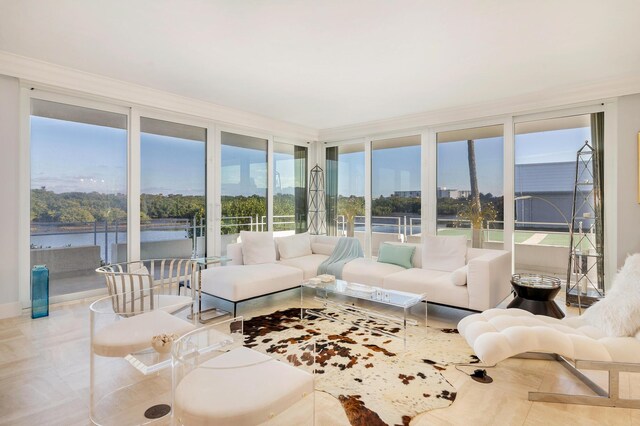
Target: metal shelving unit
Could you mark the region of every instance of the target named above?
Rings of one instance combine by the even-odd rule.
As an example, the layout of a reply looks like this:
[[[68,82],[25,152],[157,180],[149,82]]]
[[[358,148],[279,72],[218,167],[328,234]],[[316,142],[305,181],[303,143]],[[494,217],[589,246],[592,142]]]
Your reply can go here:
[[[603,251],[601,246],[598,242],[597,233],[601,232],[603,224],[600,214],[600,183],[595,172],[597,165],[594,149],[586,140],[584,145],[577,153],[577,157],[573,198],[572,217],[570,227],[570,250],[567,275],[566,296],[567,306],[575,305],[581,308],[589,306],[605,296],[603,258]]]

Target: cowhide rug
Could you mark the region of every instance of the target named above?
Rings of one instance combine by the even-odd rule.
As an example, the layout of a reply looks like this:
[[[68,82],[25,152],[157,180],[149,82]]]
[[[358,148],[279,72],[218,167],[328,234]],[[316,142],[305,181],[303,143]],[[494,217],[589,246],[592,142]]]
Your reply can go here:
[[[453,363],[474,363],[479,362],[456,329],[440,329],[422,326],[410,328],[411,332],[405,350],[403,339],[391,337],[356,326],[319,317],[308,317],[300,321],[300,308],[292,308],[252,318],[244,321],[245,345],[278,358],[292,358],[294,352],[299,353],[300,343],[309,341],[316,342],[316,390],[327,392],[340,401],[352,425],[407,425],[414,416],[423,412],[448,406],[456,399],[456,389],[439,373]],[[374,321],[368,319],[369,328],[379,328],[395,334],[403,333],[399,328],[389,329]],[[325,310],[325,314],[333,316],[345,315]]]

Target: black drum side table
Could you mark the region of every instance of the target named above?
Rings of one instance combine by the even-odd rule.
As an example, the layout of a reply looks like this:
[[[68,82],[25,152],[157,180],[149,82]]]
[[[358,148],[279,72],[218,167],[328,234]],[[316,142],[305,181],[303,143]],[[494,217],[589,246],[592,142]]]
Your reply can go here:
[[[557,318],[563,318],[565,315],[553,300],[561,288],[561,284],[558,278],[536,274],[514,274],[511,280],[511,284],[516,294],[515,298],[506,308],[519,308],[530,312],[537,315],[544,315]]]

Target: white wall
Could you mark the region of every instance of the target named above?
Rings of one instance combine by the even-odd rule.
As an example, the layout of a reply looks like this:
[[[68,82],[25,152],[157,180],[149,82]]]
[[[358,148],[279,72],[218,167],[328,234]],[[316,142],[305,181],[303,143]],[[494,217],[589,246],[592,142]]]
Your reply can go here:
[[[618,199],[617,212],[617,258],[618,268],[622,265],[627,255],[640,252],[640,204],[638,204],[638,133],[640,129],[640,94],[618,97],[617,112],[617,195]]]
[[[0,318],[14,316],[20,314],[20,306],[18,302],[18,264],[19,194],[18,190],[19,168],[19,95],[20,91],[18,79],[0,75],[0,199],[2,203],[0,210],[0,223],[2,227],[2,233],[0,239]]]

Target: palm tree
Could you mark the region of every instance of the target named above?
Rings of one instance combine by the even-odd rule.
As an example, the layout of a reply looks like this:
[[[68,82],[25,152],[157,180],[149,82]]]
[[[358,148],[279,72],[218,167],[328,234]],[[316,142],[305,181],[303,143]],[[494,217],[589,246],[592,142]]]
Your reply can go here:
[[[480,194],[478,188],[477,170],[475,154],[475,140],[467,140],[469,173],[470,179],[470,197],[468,205],[464,209],[458,213],[459,217],[470,221],[472,229],[472,247],[481,249],[483,240],[483,225],[486,220],[495,220],[496,212],[492,205],[488,204],[483,212],[483,207],[480,200]]]

